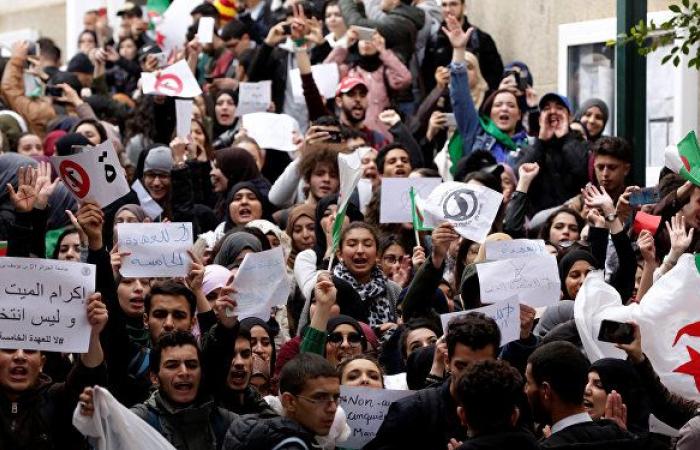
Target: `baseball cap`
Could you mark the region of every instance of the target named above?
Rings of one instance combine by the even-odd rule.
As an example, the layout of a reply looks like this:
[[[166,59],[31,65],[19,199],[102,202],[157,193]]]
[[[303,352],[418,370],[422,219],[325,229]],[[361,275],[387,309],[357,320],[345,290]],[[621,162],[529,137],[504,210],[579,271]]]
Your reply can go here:
[[[551,92],[546,94],[540,99],[539,104],[539,109],[542,110],[545,104],[549,101],[554,101],[559,103],[566,107],[570,114],[572,114],[572,107],[570,102],[567,97],[554,92]]]
[[[342,94],[346,94],[359,85],[363,86],[368,91],[368,86],[362,78],[353,76],[347,76],[342,79],[338,85],[336,92],[336,97]]]
[[[117,12],[117,16],[122,16],[126,15],[128,16],[143,17],[143,12],[141,6],[137,5],[132,2],[125,2],[121,8]]]

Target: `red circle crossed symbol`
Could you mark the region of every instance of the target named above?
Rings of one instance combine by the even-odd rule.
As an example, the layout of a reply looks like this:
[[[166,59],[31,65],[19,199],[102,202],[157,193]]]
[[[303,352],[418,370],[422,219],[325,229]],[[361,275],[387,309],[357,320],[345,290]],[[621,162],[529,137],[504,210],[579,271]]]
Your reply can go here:
[[[90,179],[84,168],[75,162],[70,160],[63,160],[59,166],[59,172],[60,176],[66,185],[77,197],[81,199],[85,197],[89,191],[90,187]]]
[[[175,75],[171,74],[164,74],[156,77],[155,90],[160,93],[166,95],[170,95],[174,96],[180,94],[183,89],[183,83],[180,78]]]

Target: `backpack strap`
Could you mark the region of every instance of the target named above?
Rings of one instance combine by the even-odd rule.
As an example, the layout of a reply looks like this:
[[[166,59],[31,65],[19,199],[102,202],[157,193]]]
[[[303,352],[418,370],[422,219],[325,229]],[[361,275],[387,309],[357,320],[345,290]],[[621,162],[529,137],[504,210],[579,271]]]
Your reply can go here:
[[[153,408],[146,406],[146,417],[143,419],[162,436],[163,432],[162,425],[160,421],[159,416]]]

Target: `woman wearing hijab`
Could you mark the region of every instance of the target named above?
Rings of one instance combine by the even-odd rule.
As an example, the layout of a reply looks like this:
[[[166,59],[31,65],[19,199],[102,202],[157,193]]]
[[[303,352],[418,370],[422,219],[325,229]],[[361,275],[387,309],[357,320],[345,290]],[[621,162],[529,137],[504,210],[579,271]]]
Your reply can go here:
[[[240,321],[240,325],[241,329],[249,332],[251,336],[251,346],[253,353],[262,359],[268,366],[268,373],[275,373],[276,354],[275,335],[270,325],[270,321],[267,322],[257,317],[250,317]],[[273,326],[279,328],[278,324],[272,320]]]
[[[214,207],[216,214],[222,219],[225,217],[226,201],[232,187],[239,182],[248,181],[252,182],[261,193],[267,197],[271,186],[268,180],[262,177],[256,163],[254,158],[246,150],[235,147],[216,150],[211,170],[209,174],[213,191],[220,196]]]
[[[287,263],[289,269],[293,269],[297,254],[305,250],[313,249],[316,243],[315,224],[315,206],[306,204],[300,204],[291,209],[287,221],[286,234],[291,238],[292,244],[292,248]]]
[[[608,120],[609,120],[609,108],[603,100],[596,98],[592,98],[583,102],[579,110],[575,116],[575,120],[579,121],[584,127],[586,131],[587,139],[591,144],[602,136]]]
[[[574,300],[584,282],[586,277],[591,270],[594,270],[599,266],[591,252],[581,249],[573,249],[564,256],[559,263],[559,272],[561,283],[562,299]]]
[[[222,239],[220,247],[214,259],[214,263],[225,267],[230,270],[239,267],[243,260],[245,254],[258,252],[262,251],[262,245],[259,239],[251,233],[244,231],[239,231],[230,234]]]
[[[213,145],[214,149],[219,149],[227,147],[233,142],[234,137],[240,126],[239,119],[236,115],[236,107],[238,99],[237,93],[228,89],[224,89],[217,92],[214,98],[214,110],[212,115],[213,119],[212,135]]]
[[[229,191],[227,199],[227,213],[224,222],[217,227],[217,231],[223,226],[222,232],[226,232],[237,226],[244,226],[254,220],[258,220],[262,219],[269,220],[269,216],[270,206],[266,198],[257,188],[253,183],[249,181],[236,183]]]

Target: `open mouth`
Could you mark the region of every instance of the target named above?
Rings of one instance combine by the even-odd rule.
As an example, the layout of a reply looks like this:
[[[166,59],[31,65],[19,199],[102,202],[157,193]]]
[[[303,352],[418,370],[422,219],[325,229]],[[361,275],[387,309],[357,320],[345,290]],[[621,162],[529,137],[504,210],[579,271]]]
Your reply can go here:
[[[352,261],[354,266],[360,268],[358,267],[363,267],[367,265],[368,264],[368,260],[367,258],[357,257],[358,258],[353,258]]]
[[[561,121],[560,117],[555,115],[550,115],[548,122],[551,127],[558,127]]]
[[[395,170],[395,175],[398,176],[407,176],[407,171],[401,168]]]
[[[245,371],[239,370],[241,371],[237,370],[235,371],[231,371],[229,374],[229,380],[234,384],[241,385],[239,384],[244,384],[246,380],[247,372]]]
[[[191,391],[193,388],[193,383],[189,382],[177,382],[173,385],[174,389],[178,392],[182,392],[183,393]]]
[[[9,370],[11,380],[14,381],[21,381],[25,379],[28,374],[28,371],[26,367],[21,366],[17,366],[12,368]]]
[[[244,219],[249,218],[252,216],[252,212],[251,209],[247,208],[242,208],[240,209],[239,210],[239,216]]]
[[[129,301],[131,305],[139,307],[143,307],[144,303],[144,301],[143,296],[138,296],[130,299]]]
[[[583,404],[584,407],[590,410],[593,409],[593,403],[589,400],[584,399]]]

